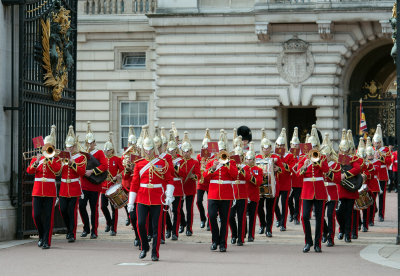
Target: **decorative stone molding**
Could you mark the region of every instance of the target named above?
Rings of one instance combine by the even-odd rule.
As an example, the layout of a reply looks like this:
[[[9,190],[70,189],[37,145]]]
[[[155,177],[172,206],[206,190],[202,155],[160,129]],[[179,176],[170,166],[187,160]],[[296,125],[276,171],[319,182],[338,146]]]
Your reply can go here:
[[[255,27],[255,32],[259,40],[264,41],[269,41],[270,39],[270,32],[269,28],[270,26],[269,22],[256,22]]]
[[[298,84],[303,82],[310,77],[313,72],[314,68],[314,62],[313,57],[309,49],[309,43],[297,38],[295,35],[293,38],[283,43],[283,49],[282,53],[278,57],[278,61],[277,65],[279,73],[283,79],[292,84]]]
[[[380,20],[379,23],[380,23],[382,28],[382,32],[383,36],[387,37],[391,37],[392,35],[393,30],[389,21],[390,20]]]
[[[319,20],[316,22],[318,25],[318,33],[319,33],[321,38],[325,40],[329,40],[333,38],[333,25],[332,21],[328,20]]]

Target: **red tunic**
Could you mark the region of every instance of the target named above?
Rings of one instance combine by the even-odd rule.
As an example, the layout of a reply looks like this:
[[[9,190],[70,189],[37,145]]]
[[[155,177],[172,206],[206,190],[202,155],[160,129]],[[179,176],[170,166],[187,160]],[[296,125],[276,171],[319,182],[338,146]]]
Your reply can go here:
[[[196,194],[196,185],[197,181],[200,177],[200,166],[196,159],[190,159],[188,160],[184,160],[183,164],[180,167],[180,174],[182,177],[184,192],[185,196],[186,195],[192,196]],[[192,169],[192,174],[196,175],[195,176],[195,179],[191,178],[186,179],[188,175],[191,169]]]
[[[297,174],[303,178],[303,186],[301,196],[302,199],[309,200],[317,199],[318,200],[328,200],[327,191],[324,182],[323,174],[329,172],[329,167],[325,156],[321,155],[320,160],[317,164],[310,164],[305,170],[301,169],[307,158],[302,158],[298,165],[298,172]]]
[[[168,169],[169,166],[167,161],[163,159],[157,157],[150,161],[143,159],[136,162],[130,189],[131,192],[137,192],[136,203],[140,203],[146,205],[161,205],[165,201],[165,197],[164,192],[166,189],[167,184],[172,183]]]
[[[122,173],[124,170],[124,168],[122,164],[122,159],[117,156],[113,156],[109,158],[107,157],[106,156],[108,171],[109,173],[106,180],[100,185],[102,185],[102,189],[101,193],[104,194],[114,183],[111,179],[115,177],[118,173]]]
[[[391,159],[392,164],[391,167],[392,165],[392,170],[393,172],[397,172],[398,170],[398,156],[397,151],[393,151],[392,156],[392,161]]]
[[[57,192],[55,179],[56,177],[55,173],[58,173],[61,169],[61,162],[58,157],[52,158],[49,160],[42,156],[37,167],[34,164],[38,158],[34,157],[26,170],[28,174],[35,174],[35,178],[32,192],[32,196],[47,197],[57,197]]]
[[[379,160],[372,160],[372,162],[368,161],[367,162],[364,168],[363,172],[367,177],[366,183],[368,187],[368,188],[371,192],[375,192],[379,193],[380,191],[378,177],[378,173],[380,169],[381,164]]]
[[[179,155],[174,159],[172,160],[173,164],[174,171],[173,176],[173,184],[175,188],[174,191],[173,195],[176,196],[184,196],[184,193],[183,182],[185,179],[183,174],[183,170],[179,170],[181,166],[184,162],[183,158]]]
[[[249,182],[251,177],[250,172],[250,167],[244,164],[239,164],[241,165],[237,165],[238,169],[238,174],[235,181],[233,182],[235,197],[237,199],[247,199],[248,197],[247,186],[246,184],[248,180]]]
[[[231,160],[226,164],[217,167],[218,169],[213,172],[211,168],[213,165],[215,160],[211,160],[211,161],[207,163],[206,169],[203,174],[204,179],[210,181],[208,195],[208,199],[215,200],[234,200],[234,194],[232,181],[236,180],[238,173],[237,167],[235,161]]]
[[[60,189],[59,196],[66,197],[79,197],[82,193],[81,185],[80,181],[80,177],[84,176],[86,169],[86,156],[79,154],[81,153],[77,153],[70,158],[74,161],[71,166],[62,164],[62,171]]]
[[[97,175],[107,170],[107,160],[105,156],[103,151],[95,149],[89,153],[94,156],[100,163],[100,165],[99,166],[95,168],[93,173]],[[92,191],[101,192],[102,188],[102,184],[95,184],[91,182],[84,176],[81,179],[82,190]]]
[[[292,153],[286,152],[281,158],[282,164],[284,168],[282,172],[283,173],[280,173],[277,179],[277,183],[279,191],[290,191],[292,187],[291,178],[291,174],[292,170],[296,163],[296,159],[293,157]]]
[[[260,192],[259,188],[263,181],[263,173],[262,169],[256,166],[252,166],[254,167],[249,168],[249,169],[251,176],[249,180],[247,182],[247,189],[248,197],[251,201],[255,202],[259,202],[260,195],[259,197]]]
[[[172,157],[169,153],[165,152],[159,155],[160,160],[161,159],[163,159],[168,162],[168,170],[169,176],[166,178],[171,182],[166,184],[172,184],[173,186],[174,169]]]
[[[214,159],[215,156],[214,153],[211,153],[210,157],[204,160],[204,168],[202,171],[201,166],[202,159],[200,154],[198,154],[196,158],[199,163],[201,172],[201,176],[197,183],[197,190],[199,190],[208,191],[209,181],[204,179],[203,174],[206,164],[210,161]]]
[[[362,159],[359,158],[355,155],[351,157],[351,161],[352,169],[351,169],[345,173],[346,175],[346,177],[354,176],[361,173],[362,166],[359,164],[362,163]],[[351,192],[347,190],[341,185],[339,185],[339,198],[342,199],[342,198],[349,199],[356,199],[360,196],[359,195],[358,191],[352,192]]]
[[[130,170],[126,168],[125,167],[122,173],[122,184],[123,188],[125,191],[129,191],[131,182],[132,180],[133,174],[133,170]],[[124,155],[124,156],[121,157],[121,162],[126,158],[128,157]]]
[[[300,159],[300,157],[298,156],[294,156],[295,164],[291,169],[291,183],[293,188],[300,188],[304,185],[303,184],[302,178],[297,175],[297,172],[298,166],[296,166],[298,163]]]
[[[333,161],[328,162],[329,170],[329,171],[324,178],[327,191],[331,200],[336,201],[339,199],[338,188],[339,185],[340,187],[341,177],[341,165]]]
[[[378,172],[378,179],[381,181],[386,181],[389,179],[388,174],[388,167],[390,166],[391,162],[391,155],[390,151],[388,147],[382,147],[378,150],[381,156],[380,156],[379,160],[381,164],[380,168]]]

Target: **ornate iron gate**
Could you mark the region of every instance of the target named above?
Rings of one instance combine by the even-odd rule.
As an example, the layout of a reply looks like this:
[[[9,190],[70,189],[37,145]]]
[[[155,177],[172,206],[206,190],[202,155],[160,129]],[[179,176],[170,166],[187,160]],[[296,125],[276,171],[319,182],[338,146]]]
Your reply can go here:
[[[22,152],[33,150],[32,138],[49,135],[52,124],[57,125],[57,135],[56,148],[62,149],[69,125],[75,125],[76,93],[76,70],[77,0],[26,0],[20,5],[19,44],[19,136],[19,160],[17,237],[22,238],[37,232],[32,219],[32,199],[31,195],[34,177],[25,173],[29,161],[22,160]],[[54,221],[54,232],[64,232],[64,227],[60,213],[56,210]],[[59,188],[59,178],[57,184]]]

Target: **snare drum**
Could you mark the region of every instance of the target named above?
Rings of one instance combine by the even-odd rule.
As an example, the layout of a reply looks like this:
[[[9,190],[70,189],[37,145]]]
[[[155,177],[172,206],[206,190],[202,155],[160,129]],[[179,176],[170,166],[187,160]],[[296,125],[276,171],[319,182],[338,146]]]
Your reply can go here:
[[[373,204],[373,199],[366,189],[365,191],[365,189],[360,192],[359,193],[359,198],[355,200],[355,204],[354,209],[357,210],[361,210],[366,209]]]
[[[128,204],[128,195],[123,189],[121,184],[115,184],[108,189],[105,194],[107,198],[109,198],[110,201],[113,206],[117,209],[121,208]]]
[[[263,184],[259,187],[260,193],[260,197],[271,198],[275,197],[273,195],[273,194],[271,185],[267,184]]]

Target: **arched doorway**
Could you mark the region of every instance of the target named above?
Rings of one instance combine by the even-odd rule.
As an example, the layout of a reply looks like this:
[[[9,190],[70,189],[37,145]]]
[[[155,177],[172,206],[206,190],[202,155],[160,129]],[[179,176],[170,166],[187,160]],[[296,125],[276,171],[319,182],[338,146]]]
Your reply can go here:
[[[396,68],[390,53],[393,44],[388,43],[375,48],[363,56],[358,62],[351,74],[349,82],[347,101],[348,126],[352,130],[355,137],[359,137],[360,103],[360,99],[362,99],[369,135],[373,136],[377,124],[381,124],[384,138],[385,144],[393,144],[395,135],[395,117],[396,77]]]

